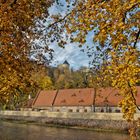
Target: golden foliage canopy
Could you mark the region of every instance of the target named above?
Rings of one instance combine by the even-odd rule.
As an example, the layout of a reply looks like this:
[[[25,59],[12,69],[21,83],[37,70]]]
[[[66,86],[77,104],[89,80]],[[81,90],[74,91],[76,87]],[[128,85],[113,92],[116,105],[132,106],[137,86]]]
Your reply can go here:
[[[139,49],[137,44],[140,40],[140,10],[139,12],[140,6],[140,0],[106,0],[108,1],[102,0],[86,0],[84,1],[80,1],[76,7],[72,11],[70,16],[68,16],[67,22],[65,27],[66,27],[68,33],[72,35],[71,39],[75,42],[80,42],[78,43],[83,44],[86,42],[86,38],[90,30],[91,31],[95,31],[93,37],[93,41],[98,43],[98,48],[100,45],[101,51],[105,48],[108,50],[106,54],[110,57],[105,62],[107,66],[104,72],[109,74],[112,82],[112,86],[120,90],[120,94],[124,97],[120,104],[122,108],[122,112],[124,113],[124,118],[128,120],[134,120],[134,114],[136,111],[136,102],[135,97],[137,93],[136,89],[136,85],[139,81],[140,64],[139,61]]]
[[[32,84],[30,80],[29,82],[30,73],[32,69],[31,63],[29,61],[30,54],[31,48],[31,40],[38,36],[38,35],[35,29],[36,29],[41,25],[36,23],[41,20],[43,18],[48,16],[47,8],[51,5],[52,1],[40,0],[0,0],[0,99],[5,101],[6,99],[8,102],[8,97],[11,96],[15,95],[17,89],[24,90],[28,85]]]

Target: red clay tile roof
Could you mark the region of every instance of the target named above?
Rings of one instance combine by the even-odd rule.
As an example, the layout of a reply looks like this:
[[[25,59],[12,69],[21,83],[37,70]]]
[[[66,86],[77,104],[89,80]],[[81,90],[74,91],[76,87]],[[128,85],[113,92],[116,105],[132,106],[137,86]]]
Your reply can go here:
[[[52,106],[53,102],[57,92],[58,91],[55,90],[51,91],[41,91],[37,96],[35,99],[34,104],[33,102],[33,107],[41,107]]]
[[[37,107],[54,106],[86,106],[93,105],[94,93],[94,89],[92,88],[85,88],[83,89],[68,89],[60,90],[57,92],[56,90],[52,91],[41,91],[36,98],[33,104],[33,107]],[[97,106],[105,106],[106,104],[110,106],[117,106],[119,101],[123,98],[120,95],[119,97],[118,91],[112,88],[102,88],[97,90],[97,94],[95,102],[96,107]],[[137,104],[140,105],[140,87],[137,87],[137,90],[138,92],[136,100],[137,100]]]
[[[87,106],[93,104],[93,102],[94,90],[91,88],[86,88],[84,89],[68,89],[60,90],[58,93],[57,97],[55,101],[54,106],[79,106],[79,105],[83,106]]]
[[[136,99],[137,105],[140,105],[140,86],[138,86],[137,89],[137,95]]]
[[[116,90],[113,88],[103,88],[105,89],[101,88],[103,89],[99,89],[97,93],[96,102],[96,106],[104,106],[106,104],[110,106],[117,106],[120,101],[122,100],[122,96],[119,96],[119,94],[118,90]],[[137,86],[137,95],[136,97],[137,105],[140,105],[140,87]]]
[[[98,90],[97,93],[95,104],[97,106],[106,106],[104,105],[112,106],[116,106],[117,105],[120,100],[121,102],[122,97],[120,95],[119,97],[118,91],[113,88],[102,88]]]

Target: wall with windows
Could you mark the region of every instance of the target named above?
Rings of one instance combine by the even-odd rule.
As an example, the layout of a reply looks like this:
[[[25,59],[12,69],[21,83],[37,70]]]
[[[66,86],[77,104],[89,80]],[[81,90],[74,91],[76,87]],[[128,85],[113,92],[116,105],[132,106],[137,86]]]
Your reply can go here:
[[[57,106],[54,106],[50,107],[41,107],[31,109],[33,110],[43,110],[47,112],[88,112],[86,113],[90,112],[94,112],[93,110],[94,110],[93,106],[63,106],[55,107]],[[118,107],[111,107],[107,106],[109,107],[95,107],[95,112],[103,113],[120,113],[121,111],[122,110]],[[24,110],[26,110],[25,108]]]

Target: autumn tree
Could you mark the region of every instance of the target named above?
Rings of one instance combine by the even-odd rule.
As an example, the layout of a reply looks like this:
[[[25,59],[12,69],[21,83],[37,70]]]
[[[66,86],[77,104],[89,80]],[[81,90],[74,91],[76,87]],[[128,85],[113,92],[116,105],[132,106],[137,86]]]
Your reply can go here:
[[[70,69],[67,65],[61,64],[54,70],[54,78],[53,82],[54,80],[54,85],[56,89],[73,88],[72,87],[72,74]]]
[[[31,93],[32,93],[32,97],[35,97],[36,94],[35,93],[39,92],[41,90],[50,90],[54,88],[51,78],[51,77],[48,76],[48,68],[46,66],[42,65],[37,65],[36,63],[36,68],[32,71],[31,75],[30,80],[35,82],[33,86],[31,86],[30,94]]]
[[[48,16],[48,11],[47,13],[48,6],[49,8],[53,1],[39,0],[0,0],[0,98],[1,102],[8,102],[9,98],[9,97],[18,95],[18,91],[25,90],[27,90],[25,89],[33,83],[29,80],[30,74],[30,72],[33,68],[30,62],[30,56],[34,54],[38,54],[40,47],[37,43],[36,45],[34,41],[38,36],[39,34],[38,29],[41,25],[42,19]],[[45,49],[48,53],[49,51],[47,45]],[[40,60],[39,57],[40,59],[41,54],[39,54],[37,59]],[[34,51],[36,48],[36,52]]]

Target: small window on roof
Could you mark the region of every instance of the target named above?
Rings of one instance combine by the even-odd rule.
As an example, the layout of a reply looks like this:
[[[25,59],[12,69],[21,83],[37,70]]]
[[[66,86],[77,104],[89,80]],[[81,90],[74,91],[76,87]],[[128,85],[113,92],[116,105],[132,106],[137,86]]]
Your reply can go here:
[[[78,103],[84,102],[84,100],[82,99],[78,101],[80,102]]]
[[[115,96],[120,96],[120,94],[118,93],[116,93]]]
[[[72,95],[73,97],[77,95],[75,94],[74,92]]]
[[[65,99],[61,101],[61,103],[65,103],[67,101]]]

